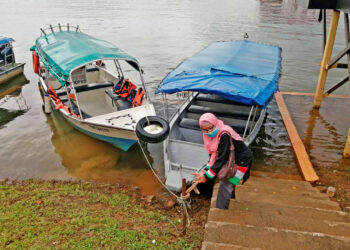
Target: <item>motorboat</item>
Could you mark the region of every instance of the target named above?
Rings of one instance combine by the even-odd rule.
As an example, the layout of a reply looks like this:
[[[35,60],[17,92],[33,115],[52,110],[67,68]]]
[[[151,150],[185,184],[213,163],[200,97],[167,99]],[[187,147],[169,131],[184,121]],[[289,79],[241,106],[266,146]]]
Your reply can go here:
[[[183,177],[190,183],[194,177],[191,173],[201,171],[203,166],[208,162],[209,157],[203,145],[203,136],[199,126],[199,119],[202,114],[209,112],[214,114],[241,135],[246,145],[250,145],[255,139],[263,122],[266,111],[266,106],[276,91],[281,67],[281,49],[276,46],[268,45],[247,40],[216,42],[185,61],[163,79],[156,93],[162,93],[166,101],[167,94],[178,93],[187,93],[187,98],[169,120],[170,131],[168,137],[163,143],[166,184],[168,188],[174,191],[180,191]]]
[[[31,49],[33,58],[33,71],[39,75],[39,85],[44,97],[44,106],[46,113],[50,113],[50,107],[58,110],[71,125],[80,131],[92,137],[112,144],[126,152],[137,140],[135,130],[137,122],[144,116],[155,116],[155,111],[147,92],[141,67],[136,59],[110,43],[93,37],[82,32],[78,26],[72,26],[68,24],[64,26],[59,24],[45,29],[41,29],[41,36],[36,39],[35,44]]]
[[[12,44],[15,40],[12,38],[4,37],[0,36],[0,84],[6,83],[9,80],[14,77],[23,73],[23,71],[25,63],[16,63],[15,61],[15,57],[13,48]]]

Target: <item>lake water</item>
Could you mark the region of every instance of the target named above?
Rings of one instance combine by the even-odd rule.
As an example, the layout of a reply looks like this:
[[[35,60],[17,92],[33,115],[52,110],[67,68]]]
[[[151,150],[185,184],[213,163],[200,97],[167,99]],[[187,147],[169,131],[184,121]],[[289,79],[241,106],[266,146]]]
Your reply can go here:
[[[91,138],[75,130],[56,112],[47,117],[42,110],[42,102],[38,89],[38,77],[33,72],[29,49],[40,34],[40,29],[59,23],[64,24],[79,25],[82,31],[96,37],[113,43],[139,60],[145,72],[145,77],[158,113],[163,114],[161,96],[154,96],[154,91],[165,76],[181,62],[215,41],[224,41],[242,39],[245,33],[249,33],[249,39],[282,47],[282,70],[279,85],[280,89],[286,91],[315,92],[320,62],[322,55],[322,25],[317,22],[318,11],[304,9],[296,5],[294,0],[276,1],[241,0],[201,1],[180,0],[166,1],[144,0],[113,1],[109,0],[84,1],[80,0],[70,1],[37,0],[7,1],[0,0],[2,11],[0,17],[1,35],[12,37],[16,40],[14,44],[17,62],[26,62],[25,75],[29,83],[18,89],[16,95],[0,96],[0,109],[4,111],[0,115],[13,117],[0,124],[0,179],[7,178],[80,179],[112,183],[118,182],[138,184],[145,193],[152,193],[159,189],[159,185],[149,169],[138,145],[133,146],[129,152],[125,153],[110,145]],[[254,168],[258,170],[285,173],[298,174],[289,142],[275,103],[272,101],[269,107],[267,118],[256,143],[252,146],[256,160]],[[161,174],[162,170],[161,145],[156,145],[148,148],[155,167]],[[328,83],[333,84],[346,75],[346,70],[335,70],[329,74]],[[334,50],[338,51],[344,47],[344,29],[339,29]],[[349,94],[349,89],[347,84],[335,93]],[[26,80],[18,79],[18,84]],[[341,18],[340,27],[344,27]]]

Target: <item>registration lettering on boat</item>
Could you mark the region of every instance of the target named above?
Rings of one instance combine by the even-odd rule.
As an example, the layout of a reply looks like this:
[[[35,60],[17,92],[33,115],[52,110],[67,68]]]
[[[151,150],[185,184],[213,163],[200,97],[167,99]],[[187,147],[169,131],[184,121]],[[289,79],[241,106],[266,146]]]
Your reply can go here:
[[[106,132],[110,132],[109,129],[106,128],[93,125],[88,124],[90,125],[89,126],[93,129],[100,131]]]

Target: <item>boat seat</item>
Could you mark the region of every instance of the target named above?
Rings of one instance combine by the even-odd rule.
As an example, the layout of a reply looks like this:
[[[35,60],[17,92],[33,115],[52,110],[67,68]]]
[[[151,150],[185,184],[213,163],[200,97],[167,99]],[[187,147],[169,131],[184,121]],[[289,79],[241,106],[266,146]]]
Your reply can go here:
[[[196,130],[200,130],[199,123],[197,119],[186,118],[182,118],[179,123],[179,126],[183,128],[191,129]],[[235,121],[234,124],[226,124],[230,126],[238,133],[242,135],[244,132],[245,127],[246,123],[244,120],[230,119]],[[219,117],[218,117],[219,119],[221,118]]]
[[[112,87],[114,86],[113,82],[109,81],[106,82],[92,83],[91,83],[81,86],[79,86],[75,87],[76,93],[88,91],[97,89],[104,88]],[[66,95],[66,91],[65,89],[61,89],[56,91],[57,95],[60,96]]]
[[[201,93],[196,96],[196,100],[199,100],[204,101],[217,103],[232,104],[236,104],[244,106],[251,106],[249,105],[248,105],[233,101],[229,100],[217,95],[211,94],[205,94]]]
[[[197,114],[212,113],[216,115],[217,116],[222,116],[234,118],[247,118],[249,115],[249,111],[231,110],[224,109],[220,108],[212,107],[205,107],[197,105],[192,105],[188,108],[187,112],[195,113]]]
[[[130,108],[131,108],[131,103],[118,95],[113,89],[106,89],[105,91],[106,95],[110,97],[111,98],[111,102],[113,107],[115,106],[119,109],[117,110],[124,110]]]

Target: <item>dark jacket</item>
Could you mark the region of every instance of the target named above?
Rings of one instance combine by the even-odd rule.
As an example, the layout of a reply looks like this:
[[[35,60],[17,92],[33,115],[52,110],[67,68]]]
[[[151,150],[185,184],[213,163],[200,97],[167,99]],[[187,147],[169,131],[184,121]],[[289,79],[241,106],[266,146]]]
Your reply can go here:
[[[250,150],[245,144],[243,141],[238,141],[232,138],[232,142],[234,147],[235,160],[235,164],[242,167],[248,167],[248,171],[246,173],[243,178],[243,184],[249,178],[250,174],[250,168],[252,164],[253,158],[253,156]],[[210,168],[216,175],[228,160],[230,152],[230,137],[228,134],[225,134],[221,135],[220,140],[218,147],[218,155],[214,165]],[[208,178],[206,175],[205,176]]]

